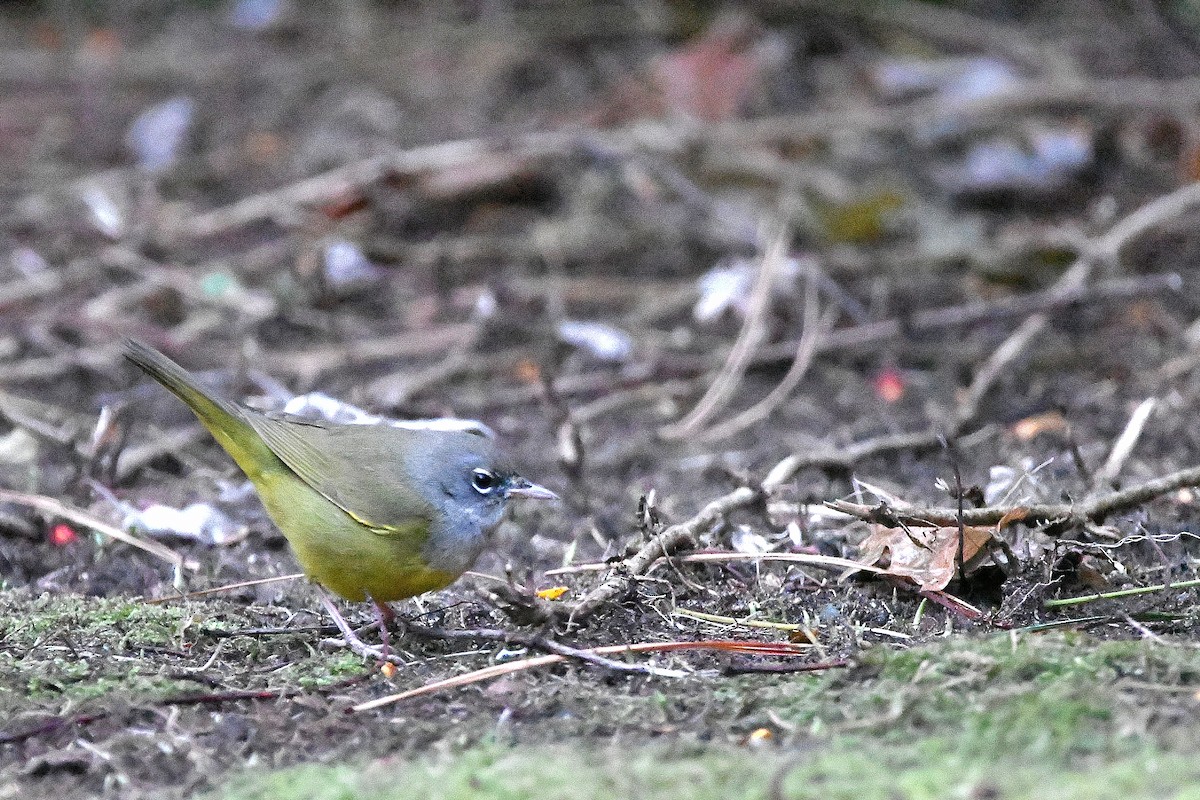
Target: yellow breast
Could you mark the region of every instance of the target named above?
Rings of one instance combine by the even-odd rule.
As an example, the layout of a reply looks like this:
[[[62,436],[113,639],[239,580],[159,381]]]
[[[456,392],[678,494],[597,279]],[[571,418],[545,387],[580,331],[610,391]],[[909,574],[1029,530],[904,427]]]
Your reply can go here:
[[[362,601],[369,597],[384,603],[444,588],[460,575],[430,568],[425,562],[423,551],[429,535],[429,525],[423,521],[400,527],[383,534],[374,531],[350,516],[293,474],[273,472],[259,476],[255,482],[268,513],[288,540],[306,574],[314,581],[347,600]]]

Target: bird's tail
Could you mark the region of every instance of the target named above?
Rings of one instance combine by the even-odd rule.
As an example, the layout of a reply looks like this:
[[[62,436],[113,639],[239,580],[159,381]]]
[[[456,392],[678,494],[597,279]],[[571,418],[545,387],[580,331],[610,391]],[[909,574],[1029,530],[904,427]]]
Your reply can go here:
[[[174,394],[187,405],[248,476],[253,479],[279,460],[246,418],[247,413],[233,403],[218,397],[201,385],[189,372],[154,348],[133,340],[125,340],[125,357]]]

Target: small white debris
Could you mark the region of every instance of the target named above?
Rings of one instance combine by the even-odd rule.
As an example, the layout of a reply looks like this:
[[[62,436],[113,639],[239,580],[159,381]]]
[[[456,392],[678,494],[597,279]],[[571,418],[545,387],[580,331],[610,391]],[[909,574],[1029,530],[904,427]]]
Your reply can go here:
[[[474,310],[475,315],[480,319],[489,319],[495,316],[498,310],[499,304],[495,294],[489,287],[480,292],[475,301]]]
[[[693,319],[702,324],[711,324],[729,312],[743,318],[748,308],[757,270],[761,268],[758,260],[738,259],[726,265],[715,267],[701,277],[696,284],[700,297],[693,309]],[[799,277],[807,268],[806,256],[787,258],[776,274],[772,294],[778,297],[793,294]]]
[[[1013,66],[997,59],[981,57],[977,58],[952,58],[930,59],[910,58],[882,60],[871,69],[869,78],[877,93],[887,99],[901,99],[926,94],[935,93],[945,100],[973,100],[1008,91],[1018,84],[1020,77]]]
[[[804,547],[803,530],[797,522],[793,521],[787,525],[786,532],[791,545],[795,550]]]
[[[693,316],[699,323],[710,323],[717,319],[729,309],[744,307],[752,280],[752,272],[743,265],[714,268],[700,278],[698,285],[700,297],[693,310]]]
[[[1094,159],[1094,144],[1091,132],[1078,128],[1041,129],[1030,133],[1023,143],[1005,138],[982,141],[972,146],[961,163],[944,174],[943,183],[950,189],[961,192],[1030,191],[1052,191],[1065,185],[1091,165]]]
[[[176,96],[153,105],[142,112],[131,124],[125,136],[125,143],[135,155],[138,165],[150,171],[156,171],[168,167],[176,161],[188,134],[196,111],[196,102],[187,96]]]
[[[87,184],[80,190],[80,198],[87,208],[93,225],[100,233],[109,239],[115,241],[120,240],[126,232],[127,222],[121,206],[108,191],[96,184]]]
[[[142,511],[131,514],[124,519],[124,529],[131,531],[138,531],[154,535],[169,535],[197,541],[211,545],[222,545],[234,538],[239,532],[238,526],[224,513],[208,504],[196,503],[180,509],[161,504],[154,504]]]
[[[633,353],[633,341],[627,333],[613,326],[604,323],[589,321],[575,321],[567,320],[560,323],[557,334],[561,340],[575,347],[586,351],[596,358],[607,361],[622,362],[629,360]]]
[[[351,291],[367,287],[376,282],[380,275],[380,271],[366,256],[356,244],[342,239],[335,239],[326,244],[323,255],[325,284],[336,292]]]
[[[991,506],[995,504],[1012,490],[1021,477],[1021,473],[1017,470],[1005,465],[993,465],[989,470],[989,478],[984,490],[984,500],[986,505]]]
[[[373,425],[385,424],[404,429],[419,430],[460,431],[495,438],[495,433],[490,427],[478,420],[451,418],[439,418],[416,420],[395,420],[371,414],[360,408],[322,393],[315,392],[294,397],[284,406],[283,413],[292,416],[344,424]]]
[[[24,429],[19,427],[0,437],[0,464],[29,466],[36,458],[38,449],[38,441],[34,436]]]
[[[741,553],[758,554],[769,552],[776,548],[763,536],[754,532],[748,525],[739,525],[733,531],[731,537],[731,544],[734,550]]]

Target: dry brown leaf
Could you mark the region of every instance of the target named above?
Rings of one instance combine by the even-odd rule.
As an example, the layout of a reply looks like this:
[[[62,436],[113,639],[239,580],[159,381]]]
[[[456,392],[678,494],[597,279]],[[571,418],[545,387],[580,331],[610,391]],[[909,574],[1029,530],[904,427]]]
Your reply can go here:
[[[654,79],[670,112],[712,122],[734,118],[741,110],[746,97],[760,76],[760,63],[752,47],[756,29],[745,20],[732,19],[723,24],[716,25],[701,38],[660,59],[654,69]]]
[[[1067,421],[1059,411],[1050,411],[1019,420],[1011,426],[1012,433],[1022,442],[1030,441],[1040,434],[1048,432],[1061,432],[1067,430]]]
[[[875,565],[886,553],[890,553],[890,564],[885,568],[889,574],[910,578],[923,590],[942,590],[954,578],[956,569],[958,538],[958,527],[952,527],[899,529],[876,526],[874,532],[860,544],[860,563]],[[964,529],[963,544],[963,563],[971,561],[992,540],[992,532],[986,528],[968,526]]]
[[[1029,511],[1028,507],[1021,506],[1013,508],[1006,512],[996,524],[996,532],[1000,531],[1009,525],[1019,522],[1027,518]]]
[[[629,123],[638,119],[683,116],[707,122],[716,122],[736,118],[760,86],[768,54],[759,44],[761,31],[750,19],[735,15],[719,20],[703,35],[658,58],[645,74],[626,77],[615,86],[600,107],[586,115],[585,119],[591,124],[603,127]]]

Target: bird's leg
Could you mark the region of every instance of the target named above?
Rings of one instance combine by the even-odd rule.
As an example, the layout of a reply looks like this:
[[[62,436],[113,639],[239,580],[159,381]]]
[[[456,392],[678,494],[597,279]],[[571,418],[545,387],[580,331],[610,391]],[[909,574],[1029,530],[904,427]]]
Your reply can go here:
[[[390,652],[390,627],[396,617],[394,610],[385,602],[376,600],[367,593],[367,599],[371,601],[375,611],[376,623],[380,631],[381,647],[382,654],[386,660]]]
[[[350,627],[348,623],[338,610],[333,600],[324,588],[318,586],[322,604],[325,610],[332,618],[342,636],[346,646],[353,652],[364,657],[377,659],[382,662],[389,662],[403,665],[402,661],[388,652],[386,638],[384,638],[384,649],[367,645]]]

